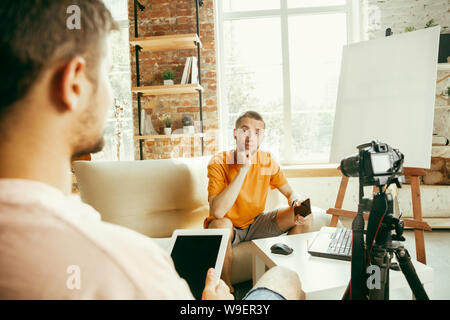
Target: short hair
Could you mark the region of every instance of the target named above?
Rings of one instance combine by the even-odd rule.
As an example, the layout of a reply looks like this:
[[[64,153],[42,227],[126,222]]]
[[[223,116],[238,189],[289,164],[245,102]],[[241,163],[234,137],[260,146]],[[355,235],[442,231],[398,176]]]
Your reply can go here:
[[[67,61],[78,55],[85,57],[87,67],[87,75],[91,81],[96,80],[92,75],[93,70],[98,70],[98,62],[101,55],[101,43],[111,31],[118,30],[118,26],[101,0],[2,0],[0,6],[0,119],[9,110],[11,105],[25,97],[36,80],[44,70],[50,66]],[[79,6],[80,20],[79,29],[69,29],[67,20],[72,16],[68,8],[73,5]]]
[[[249,110],[243,113],[237,118],[235,124],[235,128],[237,128],[240,126],[242,119],[247,118],[256,119],[254,120],[262,121],[264,125],[264,129],[266,125],[262,117],[258,112]]]

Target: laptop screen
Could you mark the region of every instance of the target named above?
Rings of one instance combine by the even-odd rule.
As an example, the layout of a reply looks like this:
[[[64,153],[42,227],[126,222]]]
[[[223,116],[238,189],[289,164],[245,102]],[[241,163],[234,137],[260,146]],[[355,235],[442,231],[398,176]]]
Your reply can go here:
[[[172,250],[171,255],[175,265],[176,270],[181,277],[186,280],[193,294],[196,299],[201,299],[202,294],[205,284],[206,275],[209,268],[215,268],[217,258],[221,243],[222,235],[178,235]]]

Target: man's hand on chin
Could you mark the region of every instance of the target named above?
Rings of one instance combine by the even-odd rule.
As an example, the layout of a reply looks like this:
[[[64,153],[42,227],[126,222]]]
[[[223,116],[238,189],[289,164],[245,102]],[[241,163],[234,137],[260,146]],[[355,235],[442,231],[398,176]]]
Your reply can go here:
[[[249,150],[245,150],[239,151],[238,149],[237,154],[237,163],[241,165],[241,169],[245,169],[246,170],[250,169],[252,156]]]

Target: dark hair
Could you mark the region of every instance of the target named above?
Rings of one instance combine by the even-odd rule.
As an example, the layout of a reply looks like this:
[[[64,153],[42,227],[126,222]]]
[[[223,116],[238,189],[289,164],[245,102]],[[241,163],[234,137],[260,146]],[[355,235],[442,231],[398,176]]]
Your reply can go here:
[[[245,118],[249,118],[261,121],[264,123],[264,129],[265,127],[265,123],[262,117],[258,112],[254,111],[246,111],[237,118],[235,124],[235,128],[238,128],[240,125],[242,119]]]
[[[69,60],[79,55],[86,59],[88,74],[93,70],[97,70],[98,61],[101,55],[101,43],[112,30],[118,29],[117,25],[110,13],[101,0],[1,0],[0,5],[0,117],[6,113],[11,105],[25,96],[41,73],[49,66]],[[79,6],[80,20],[79,29],[69,29],[68,20],[74,13],[67,9],[73,5]]]

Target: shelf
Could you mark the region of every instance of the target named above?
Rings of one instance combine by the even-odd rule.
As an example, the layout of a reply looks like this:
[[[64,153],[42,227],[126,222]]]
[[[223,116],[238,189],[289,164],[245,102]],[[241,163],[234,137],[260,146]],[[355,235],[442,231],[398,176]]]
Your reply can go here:
[[[164,134],[158,135],[150,135],[134,136],[134,140],[148,140],[165,139],[172,138],[174,139],[188,137],[192,138],[193,137],[204,137],[204,133],[195,133],[193,134],[180,134],[162,135]]]
[[[167,50],[190,49],[196,49],[199,43],[201,48],[201,43],[197,34],[193,33],[194,34],[184,34],[174,35],[160,36],[146,37],[130,39],[130,44],[137,45],[141,47],[143,51],[158,51]]]
[[[450,158],[450,146],[432,146],[432,152],[431,156],[434,157],[439,157]]]
[[[140,118],[142,109],[141,104],[141,97],[146,96],[173,95],[180,94],[199,94],[198,102],[199,106],[200,120],[202,117],[202,99],[201,99],[203,88],[200,84],[182,84],[163,86],[164,85],[146,86],[141,86],[140,67],[140,53],[144,51],[149,52],[154,52],[170,50],[192,50],[196,49],[198,68],[200,74],[201,56],[201,50],[202,44],[200,40],[199,8],[203,6],[203,1],[195,1],[196,33],[164,35],[162,36],[139,37],[138,8],[142,11],[146,8],[138,1],[134,1],[134,37],[129,38],[130,46],[135,47],[136,65],[136,87],[132,87],[131,91],[137,94],[137,106],[139,118]],[[195,138],[196,137],[201,137],[201,155],[204,153],[203,133],[198,134],[184,134],[162,135],[139,135],[134,137],[134,140],[138,141],[140,158],[142,161],[144,157],[143,150],[143,140],[172,139],[187,137]],[[139,119],[139,133],[143,132],[141,129],[141,123]],[[203,122],[201,121],[200,131],[203,132]],[[198,80],[200,82],[201,77],[199,76]]]
[[[313,164],[309,165],[286,165],[281,166],[281,169],[287,178],[322,177],[340,177],[343,175],[338,168],[339,164]]]
[[[185,94],[198,93],[199,90],[203,91],[203,87],[198,84],[176,84],[174,85],[169,85],[147,86],[133,87],[131,91],[137,93],[141,93],[145,96],[152,95],[162,95],[181,94]]]
[[[437,70],[440,71],[450,71],[450,63],[438,63]]]

